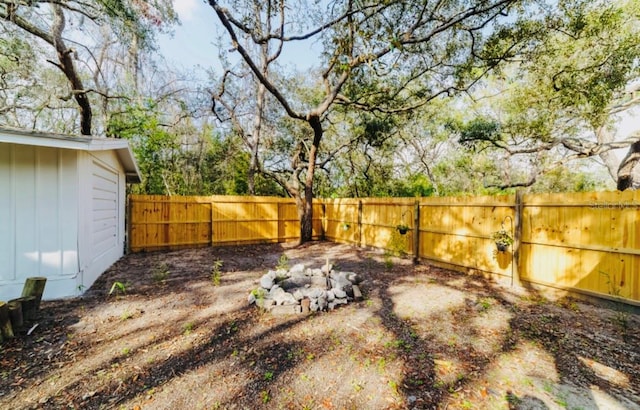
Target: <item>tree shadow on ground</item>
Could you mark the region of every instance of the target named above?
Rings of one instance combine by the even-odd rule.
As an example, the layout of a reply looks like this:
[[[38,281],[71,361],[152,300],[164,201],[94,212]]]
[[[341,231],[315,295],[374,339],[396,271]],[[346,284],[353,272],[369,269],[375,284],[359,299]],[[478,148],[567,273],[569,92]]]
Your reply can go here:
[[[3,352],[3,363],[24,366],[0,380],[0,391],[16,388],[15,397],[42,391],[45,397],[21,408],[104,408],[131,407],[135,404],[157,408],[215,407],[220,408],[329,408],[333,407],[358,408],[405,408],[475,407],[520,408],[523,402],[549,399],[544,394],[482,386],[503,358],[517,353],[523,344],[530,344],[551,355],[560,382],[582,387],[597,386],[615,396],[624,387],[612,379],[603,378],[601,366],[628,376],[629,386],[640,386],[640,341],[635,334],[624,346],[616,337],[614,324],[601,323],[602,333],[593,331],[593,321],[587,322],[570,302],[552,303],[530,290],[524,298],[483,278],[395,259],[389,264],[383,253],[324,243],[298,248],[279,245],[205,249],[131,256],[101,278],[85,300],[54,302],[46,306],[51,314],[49,325],[59,333],[46,335],[48,349],[30,350],[38,339],[32,339],[18,351],[17,345]],[[290,255],[290,263],[325,264],[328,258],[342,269],[362,273],[366,300],[332,312],[306,316],[272,317],[240,303],[227,310],[206,310],[226,298],[243,301],[263,271],[274,268],[281,254]],[[125,332],[111,332],[118,340],[85,345],[66,336],[86,314],[112,309],[103,315],[108,322],[128,301],[151,310],[158,299],[186,301],[188,309],[171,317],[171,325],[145,312],[129,320],[115,318],[137,327]],[[55,388],[39,391],[84,352],[127,345],[132,351],[117,350]],[[118,298],[106,296],[110,282],[131,278],[131,290]],[[212,261],[223,259],[224,273],[220,287],[213,289],[209,278]],[[171,282],[155,284],[151,278],[154,265],[167,261]],[[373,394],[393,394],[390,402],[375,401]],[[26,374],[35,382],[14,386]],[[338,392],[340,402],[321,401]],[[355,375],[370,374],[369,380],[354,380]],[[314,380],[308,374],[318,367],[321,371]],[[136,331],[152,337],[135,339]],[[63,352],[48,361],[50,352]],[[138,276],[124,270],[136,267]],[[628,319],[636,326],[637,317]]]

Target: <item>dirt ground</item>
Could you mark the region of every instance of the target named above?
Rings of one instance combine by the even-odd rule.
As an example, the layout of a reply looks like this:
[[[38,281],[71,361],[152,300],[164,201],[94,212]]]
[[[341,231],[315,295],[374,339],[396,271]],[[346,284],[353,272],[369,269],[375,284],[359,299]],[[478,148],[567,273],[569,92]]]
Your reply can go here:
[[[619,306],[601,307],[569,299],[548,300],[531,290],[511,287],[477,276],[465,275],[368,250],[330,243],[314,243],[301,247],[277,244],[222,248],[209,248],[128,255],[107,271],[81,298],[44,302],[31,335],[23,329],[18,337],[0,346],[0,409],[391,409],[640,409],[640,317]],[[291,265],[300,262],[319,268],[328,258],[341,270],[362,274],[364,299],[332,311],[307,315],[273,316],[247,304],[247,297],[263,273],[274,268],[285,253]]]

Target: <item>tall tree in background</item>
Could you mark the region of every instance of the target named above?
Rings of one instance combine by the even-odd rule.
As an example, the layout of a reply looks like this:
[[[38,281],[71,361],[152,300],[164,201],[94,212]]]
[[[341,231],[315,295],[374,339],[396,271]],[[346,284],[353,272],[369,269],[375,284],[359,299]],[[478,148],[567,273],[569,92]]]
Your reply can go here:
[[[139,0],[101,0],[79,1],[69,0],[52,2],[36,0],[27,2],[19,2],[8,0],[0,0],[0,13],[1,29],[6,33],[19,37],[1,42],[0,47],[10,52],[6,59],[16,61],[30,59],[29,63],[37,68],[40,64],[52,64],[63,76],[67,83],[65,94],[56,96],[67,109],[66,101],[73,100],[79,117],[79,130],[81,134],[92,135],[95,102],[90,99],[92,94],[99,95],[107,99],[112,97],[99,87],[98,83],[87,79],[96,79],[96,74],[101,70],[100,57],[93,54],[91,48],[100,41],[92,38],[88,33],[96,33],[96,27],[108,27],[110,32],[115,33],[119,40],[118,45],[133,45],[135,50],[148,48],[153,45],[153,33],[165,25],[169,26],[176,20],[170,0],[143,1]],[[18,91],[5,93],[4,110],[16,108],[14,104],[20,104]],[[29,50],[47,50],[44,58]],[[29,81],[29,73],[24,73],[23,80]],[[49,98],[48,102],[53,102],[55,98]],[[39,69],[34,74],[43,73]],[[42,91],[47,91],[46,87],[42,87]],[[138,57],[132,54],[134,60]]]
[[[633,170],[640,159],[640,129],[623,140],[615,140],[611,129],[618,119],[617,115],[640,104],[640,72],[638,64],[640,57],[640,2],[623,0],[611,2],[585,2],[568,5],[560,15],[548,25],[549,33],[533,48],[523,50],[520,59],[485,83],[486,87],[475,94],[476,102],[472,107],[477,115],[455,127],[462,144],[476,152],[489,149],[504,153],[508,157],[522,157],[521,164],[530,162],[528,175],[522,175],[518,178],[502,178],[497,187],[532,186],[542,175],[577,159],[592,157],[600,159],[620,189],[633,187]],[[621,163],[611,150],[625,148],[630,151]]]
[[[254,2],[245,0],[219,1],[209,0],[210,4],[227,33],[231,49],[235,50],[251,70],[256,79],[276,100],[288,117],[306,124],[310,137],[301,139],[291,161],[292,177],[285,188],[296,200],[301,223],[301,242],[311,240],[313,188],[318,155],[325,130],[324,122],[336,105],[385,115],[413,110],[441,95],[465,90],[481,78],[505,56],[483,50],[487,39],[518,23],[523,6],[531,2],[512,0],[467,1],[414,1],[398,0],[381,2],[373,1],[343,0],[328,2],[323,10],[317,2],[307,1],[288,3],[283,0],[271,0],[255,14]],[[253,48],[245,45],[247,41],[256,46],[273,42],[275,50],[289,42],[315,41],[323,44],[322,67],[311,82],[321,97],[311,103],[286,92],[289,88],[282,78],[261,70],[260,57]],[[273,21],[270,32],[264,32],[264,19]],[[513,47],[524,39],[513,37]],[[528,9],[528,13],[540,13],[540,9]]]

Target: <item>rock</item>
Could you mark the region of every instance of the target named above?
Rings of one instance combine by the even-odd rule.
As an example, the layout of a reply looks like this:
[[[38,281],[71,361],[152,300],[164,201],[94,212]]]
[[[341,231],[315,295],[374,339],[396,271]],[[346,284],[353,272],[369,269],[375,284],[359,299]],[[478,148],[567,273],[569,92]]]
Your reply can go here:
[[[345,299],[336,299],[332,302],[328,303],[328,305],[329,309],[333,310],[334,309],[339,305],[346,304],[348,303],[348,301],[345,297]]]
[[[292,294],[287,292],[282,288],[276,285],[273,286],[269,293],[269,298],[274,300],[276,305],[288,305],[297,304],[297,301]]]
[[[270,290],[268,293],[269,297],[273,298],[274,297],[277,295],[282,295],[280,294],[286,293],[284,289],[277,285],[274,285]]]
[[[267,310],[269,310],[269,308],[275,305],[275,301],[272,299],[267,298],[263,299],[257,299],[256,301],[256,305]]]
[[[346,272],[345,275],[346,279],[350,281],[352,284],[356,285],[360,283],[362,279],[361,278],[359,275],[354,272]]]
[[[335,298],[346,298],[347,296],[347,292],[343,290],[338,288],[336,288],[332,289],[332,291],[335,296]]]
[[[268,290],[272,288],[275,282],[274,283],[274,278],[268,275],[262,275],[262,277],[260,279],[260,287],[262,287]]]
[[[355,283],[360,283],[361,278],[355,272],[335,272],[332,265],[314,269],[308,268],[303,264],[296,264],[289,271],[281,270],[270,270],[259,279],[260,286],[246,297],[249,304],[255,304],[277,315],[322,311],[329,309],[333,309],[342,304],[347,304],[351,297],[362,300],[362,295],[359,288]]]
[[[312,283],[312,278],[307,277],[303,276],[294,276],[296,277],[291,277],[282,281],[279,284],[283,289],[288,290],[296,288],[301,288],[306,286]]]
[[[305,265],[301,263],[300,263],[293,266],[289,269],[289,275],[292,276],[300,274],[303,274],[305,271]]]
[[[294,298],[298,301],[302,300],[305,296],[302,290],[300,289],[295,289],[292,294]]]
[[[313,277],[309,279],[311,279],[311,284],[310,282],[311,287],[316,287],[324,289],[327,289],[327,278],[323,277]]]
[[[313,288],[308,292],[308,296],[312,299],[317,299],[322,297],[326,298],[326,291],[324,290],[315,288],[314,290]]]
[[[317,299],[318,306],[320,310],[325,310],[328,306],[328,302],[325,294],[323,296]]]
[[[336,285],[334,286],[334,290],[339,289],[344,291],[350,296],[354,295],[353,294],[353,290],[352,288],[353,286],[350,281],[348,281],[345,277],[341,276],[339,276],[336,280]]]

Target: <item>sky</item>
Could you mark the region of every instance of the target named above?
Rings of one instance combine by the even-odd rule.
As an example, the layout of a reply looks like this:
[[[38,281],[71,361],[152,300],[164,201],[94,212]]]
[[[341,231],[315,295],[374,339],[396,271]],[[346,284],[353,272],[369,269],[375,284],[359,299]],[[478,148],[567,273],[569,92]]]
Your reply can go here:
[[[210,5],[201,0],[173,0],[174,8],[180,17],[181,25],[175,27],[173,36],[163,35],[159,37],[160,49],[167,61],[179,68],[191,69],[197,66],[207,69],[211,68],[221,70],[217,48],[214,44],[217,37],[217,27],[219,23],[214,11]],[[317,60],[318,50],[308,44],[299,43],[294,46],[288,46],[279,61],[287,65],[294,66],[299,69],[309,69]]]
[[[215,27],[216,17],[213,9],[201,0],[174,0],[174,7],[179,16],[182,24],[176,27],[173,36],[162,35],[159,40],[161,51],[169,62],[181,68],[189,69],[196,66],[204,68],[219,67],[218,53],[217,49],[213,44],[216,38],[216,31]]]

